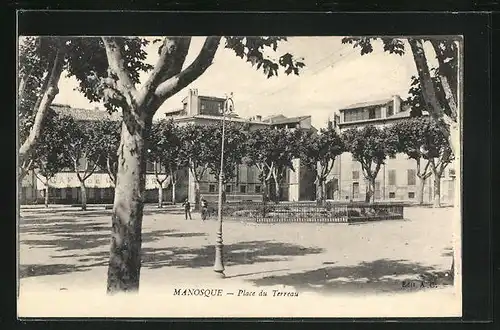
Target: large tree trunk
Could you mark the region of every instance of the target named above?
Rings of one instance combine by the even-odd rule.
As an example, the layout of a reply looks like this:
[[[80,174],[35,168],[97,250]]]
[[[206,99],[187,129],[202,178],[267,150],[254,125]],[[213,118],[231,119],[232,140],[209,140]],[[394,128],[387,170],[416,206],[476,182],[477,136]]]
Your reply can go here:
[[[143,198],[145,190],[145,139],[151,125],[152,117],[164,101],[184,88],[201,75],[211,64],[220,42],[220,37],[208,37],[195,60],[186,69],[182,69],[190,44],[190,38],[165,38],[158,61],[150,76],[138,92],[127,68],[122,44],[112,37],[102,37],[106,50],[109,67],[112,74],[116,75],[116,85],[121,94],[120,101],[122,108],[123,119],[118,164],[112,220],[112,237],[108,275],[107,292],[112,293],[122,291],[138,291],[141,263],[141,237],[143,210]],[[199,205],[199,188],[197,184],[198,203]]]
[[[436,207],[441,207],[440,200],[441,182],[440,177],[436,176],[435,175],[434,182],[434,197],[433,206]]]
[[[49,184],[47,180],[46,184],[45,193],[45,199],[44,203],[46,208],[48,208],[49,204]]]
[[[263,202],[267,202],[269,198],[268,185],[266,180],[262,180],[261,185],[262,183],[262,190],[261,192],[262,196],[262,200]]]
[[[27,200],[23,200],[22,185],[22,178],[19,178],[18,176],[17,187],[18,190],[17,193],[19,205],[20,204],[26,203],[27,205]]]
[[[80,182],[81,198],[81,210],[85,211],[87,206],[87,198],[85,182],[83,181]]]
[[[195,180],[195,210],[200,210],[200,202],[201,198],[200,189],[200,185],[199,181]]]
[[[107,289],[108,293],[135,291],[139,290],[139,283],[141,263],[141,236],[143,212],[143,199],[145,188],[145,156],[144,152],[145,138],[145,129],[131,123],[129,128],[124,121],[122,125],[121,140],[119,151],[119,160],[112,219],[112,237],[108,272]]]
[[[325,194],[324,189],[325,183],[324,185],[324,180],[317,178],[316,183],[317,181],[316,188],[316,200],[318,204],[323,205],[325,201]]]
[[[176,203],[176,182],[174,179],[172,182],[172,204],[175,205]]]
[[[275,193],[274,200],[275,198],[275,203],[278,204],[280,200],[280,187],[279,180],[275,178],[274,182],[275,186]]]
[[[366,187],[365,203],[375,202],[374,201],[374,194],[375,180],[374,178],[372,179],[368,179],[368,183]]]
[[[419,176],[418,194],[418,203],[419,205],[423,205],[424,201],[424,190],[426,179],[424,176]]]
[[[163,206],[163,184],[159,184],[158,191],[158,208],[162,208]]]

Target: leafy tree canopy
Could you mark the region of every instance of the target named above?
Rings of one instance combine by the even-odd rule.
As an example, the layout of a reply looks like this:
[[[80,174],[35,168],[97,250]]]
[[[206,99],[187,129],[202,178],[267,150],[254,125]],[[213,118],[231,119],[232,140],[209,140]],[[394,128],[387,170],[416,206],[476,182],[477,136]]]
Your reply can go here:
[[[114,184],[116,180],[118,161],[118,149],[120,144],[121,122],[115,120],[105,119],[98,122],[94,127],[94,133],[99,139],[99,145],[101,156],[99,159],[99,167],[107,172]]]
[[[355,160],[361,163],[363,169],[370,169],[373,164],[379,165],[384,164],[386,157],[396,154],[397,138],[387,129],[379,129],[372,125],[367,125],[360,129],[353,128],[348,130],[343,133],[343,138],[348,151],[350,152]]]
[[[70,64],[67,69],[69,77],[74,76],[79,82],[79,90],[91,101],[103,101],[107,109],[111,111],[121,107],[127,96],[122,94],[116,87],[117,77],[110,73],[105,47],[102,39],[98,37],[81,37],[68,40],[68,58]],[[281,67],[285,74],[298,74],[305,65],[302,59],[295,59],[292,54],[286,53],[274,58],[267,55],[268,51],[277,52],[279,43],[286,41],[287,37],[236,37],[226,36],[224,47],[233,50],[235,55],[249,62],[269,78],[278,75]],[[140,72],[146,72],[155,68],[151,65],[145,62],[147,54],[144,48],[151,42],[145,38],[133,37],[115,38],[123,55],[124,61],[123,65],[134,84],[138,84]],[[152,43],[161,43],[158,49],[159,55],[164,47],[163,39],[158,38]]]
[[[43,176],[48,180],[63,169],[71,167],[72,163],[66,152],[66,149],[70,142],[71,138],[68,127],[72,125],[72,119],[59,115],[52,111],[47,116],[42,135],[36,149],[33,150],[32,155],[33,163],[32,168],[36,169]]]
[[[222,178],[223,182],[228,182],[234,178],[236,174],[236,166],[241,165],[246,154],[246,147],[245,142],[247,138],[247,132],[244,130],[243,125],[232,122],[225,123],[224,134],[224,152]],[[216,126],[211,126],[212,131],[211,150],[208,164],[209,172],[218,178],[220,171],[222,144],[222,128],[221,124]]]
[[[187,165],[187,161],[184,156],[182,140],[182,135],[179,127],[171,120],[164,119],[154,122],[149,137],[148,152],[150,160],[154,161],[166,168],[165,169],[174,171]]]
[[[282,129],[263,128],[252,131],[247,141],[247,163],[250,165],[255,165],[261,168],[261,171],[267,173],[272,168],[276,168],[282,171],[287,168],[293,169],[293,159],[300,157],[300,143],[302,139],[302,131],[298,130],[294,131]]]
[[[315,168],[317,163],[320,162],[325,165],[334,160],[338,155],[342,154],[345,150],[344,142],[340,135],[332,128],[323,129],[318,133],[308,132],[303,135],[303,139],[301,141],[302,159],[309,167]]]
[[[389,130],[390,134],[396,137],[397,141],[396,147],[398,152],[407,154],[409,158],[417,160],[421,158],[427,159],[432,158],[437,158],[441,155],[447,154],[451,157],[451,150],[448,142],[443,133],[435,122],[427,116],[422,117],[407,119],[400,121],[390,127]]]

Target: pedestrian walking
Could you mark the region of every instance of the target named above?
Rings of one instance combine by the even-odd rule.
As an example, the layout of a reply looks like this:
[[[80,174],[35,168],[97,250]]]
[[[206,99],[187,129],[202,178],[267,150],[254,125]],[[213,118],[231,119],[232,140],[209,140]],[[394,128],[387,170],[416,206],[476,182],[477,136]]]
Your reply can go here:
[[[192,220],[191,213],[191,207],[190,203],[187,198],[186,198],[182,205],[183,206],[184,206],[185,215],[185,219],[186,221],[189,215],[189,219]]]
[[[206,199],[204,198],[202,198],[201,201],[201,208],[202,206],[201,213],[201,217],[203,221],[207,218],[208,214],[208,203]]]

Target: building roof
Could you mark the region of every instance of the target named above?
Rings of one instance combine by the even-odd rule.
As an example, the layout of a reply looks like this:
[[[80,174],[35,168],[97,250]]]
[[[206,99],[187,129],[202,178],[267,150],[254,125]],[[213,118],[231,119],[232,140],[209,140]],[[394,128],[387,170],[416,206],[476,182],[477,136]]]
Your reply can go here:
[[[401,111],[390,116],[385,118],[380,118],[368,119],[351,121],[338,123],[339,126],[360,125],[358,124],[369,124],[373,123],[390,121],[400,119],[409,118],[410,116],[410,109],[406,109],[408,110]]]
[[[167,114],[171,114],[178,113],[186,110],[183,108],[177,108],[179,109],[169,110],[164,113]]]
[[[270,115],[262,117],[262,121],[266,121],[267,122],[273,119],[280,118],[287,118],[284,115],[280,114],[273,114],[275,115]]]
[[[210,100],[223,101],[227,100],[225,98],[210,96],[203,95],[199,95],[198,98],[199,98]]]
[[[306,119],[310,118],[310,116],[299,116],[297,117],[285,118],[276,120],[271,122],[271,124],[283,124],[294,123],[298,123]]]
[[[83,121],[96,121],[108,119],[111,120],[121,120],[121,113],[117,112],[113,112],[111,115],[107,110],[97,109],[90,109],[74,108],[67,105],[56,104],[52,104],[50,108],[59,114],[65,114],[71,116],[73,119]]]
[[[339,109],[339,111],[344,111],[344,110],[360,108],[379,105],[384,105],[390,102],[392,102],[392,98],[386,98],[386,99],[357,103]]]
[[[257,125],[270,126],[278,124],[293,123],[301,121],[301,120],[309,118],[311,116],[303,116],[291,118],[286,118],[286,120],[280,120],[279,122],[259,121],[251,120],[250,118],[232,117],[226,116],[225,120],[228,121],[243,123],[248,123],[253,125]],[[212,120],[222,120],[222,116],[204,115],[196,115],[192,116],[181,116],[176,118],[175,121],[182,122],[199,119]],[[310,129],[315,130],[311,125]]]
[[[185,116],[181,116],[176,118],[175,121],[185,121],[193,119],[199,119],[218,120],[222,120],[223,116],[205,115],[195,115],[191,116],[187,115]],[[230,116],[226,116],[225,119],[226,121],[230,121],[246,123],[259,123],[261,122],[252,121],[240,117]],[[267,123],[261,123],[264,124],[269,124]]]
[[[311,117],[309,116],[288,117],[286,117],[283,115],[277,115],[273,116],[269,116],[261,120],[264,122],[272,124],[280,124],[297,123],[309,118]]]

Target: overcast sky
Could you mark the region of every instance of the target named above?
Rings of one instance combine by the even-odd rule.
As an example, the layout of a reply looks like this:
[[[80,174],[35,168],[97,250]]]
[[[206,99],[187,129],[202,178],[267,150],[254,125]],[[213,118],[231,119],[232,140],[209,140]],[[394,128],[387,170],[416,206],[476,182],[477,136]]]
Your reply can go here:
[[[236,112],[243,118],[258,114],[264,116],[281,113],[287,116],[312,115],[312,124],[318,128],[325,127],[329,117],[341,107],[354,103],[382,99],[398,93],[404,99],[407,95],[411,76],[417,74],[411,51],[402,56],[382,52],[382,45],[375,43],[373,53],[361,56],[358,48],[353,50],[352,45],[343,45],[340,37],[290,37],[287,41],[280,44],[276,53],[268,54],[277,58],[288,51],[297,57],[303,57],[306,66],[298,76],[292,75],[288,76],[280,71],[280,76],[267,79],[262,71],[258,71],[248,63],[234,55],[233,51],[225,48],[223,39],[213,63],[202,76],[165,102],[155,116],[159,117],[167,111],[181,107],[181,101],[185,96],[189,88],[197,88],[200,95],[224,97],[225,93],[233,92]],[[60,83],[60,91],[53,102],[81,108],[91,108],[102,105],[91,103],[75,89],[77,85],[76,80],[62,76]],[[185,66],[189,65],[197,55],[204,41],[205,37],[193,37]],[[147,48],[148,57],[147,61],[152,64],[156,63],[158,44],[150,44]],[[430,61],[435,56],[427,49]],[[145,81],[148,73],[142,75],[141,82]],[[406,45],[407,52],[410,46]]]

